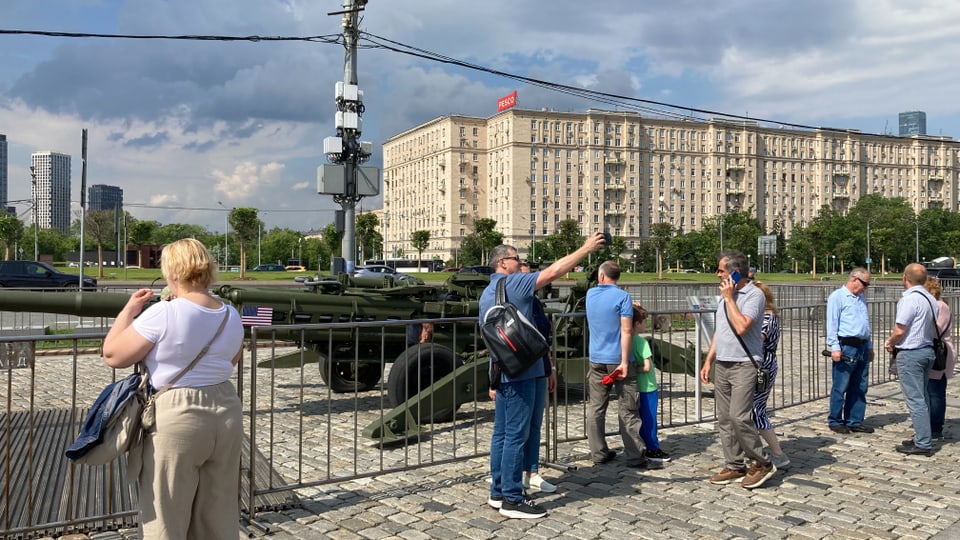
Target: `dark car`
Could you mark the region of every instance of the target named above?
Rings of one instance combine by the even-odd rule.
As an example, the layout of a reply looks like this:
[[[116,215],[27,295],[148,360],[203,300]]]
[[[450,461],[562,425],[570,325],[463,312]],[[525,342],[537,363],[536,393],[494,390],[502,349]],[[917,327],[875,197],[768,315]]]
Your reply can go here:
[[[286,271],[284,266],[277,264],[262,264],[257,266],[250,270],[252,272],[282,272]]]
[[[943,289],[951,288],[950,289],[960,288],[960,269],[956,268],[945,268],[941,269],[927,269],[928,276],[936,277],[940,282]]]
[[[0,266],[0,287],[39,289],[79,289],[79,275],[60,272],[46,263],[34,261],[1,261]],[[94,278],[83,277],[84,289],[96,289],[98,281]]]
[[[484,265],[476,265],[474,266],[468,266],[462,267],[459,271],[460,273],[471,272],[489,275],[494,273],[494,269],[492,267]]]

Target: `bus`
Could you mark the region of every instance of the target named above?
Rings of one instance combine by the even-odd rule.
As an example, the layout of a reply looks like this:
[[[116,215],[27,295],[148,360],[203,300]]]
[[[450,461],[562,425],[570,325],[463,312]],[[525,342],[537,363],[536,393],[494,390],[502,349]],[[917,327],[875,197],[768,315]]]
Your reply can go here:
[[[445,266],[444,261],[437,259],[423,259],[419,260],[415,259],[390,258],[379,260],[368,260],[364,261],[364,265],[384,265],[402,273],[429,272],[441,272]]]

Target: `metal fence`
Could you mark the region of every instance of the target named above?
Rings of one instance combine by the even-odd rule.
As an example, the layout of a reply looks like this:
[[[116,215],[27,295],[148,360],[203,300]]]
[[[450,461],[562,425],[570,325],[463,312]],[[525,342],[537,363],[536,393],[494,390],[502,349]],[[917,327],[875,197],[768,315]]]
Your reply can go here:
[[[246,437],[239,499],[248,522],[258,526],[257,513],[297,505],[297,496],[316,495],[322,485],[480,458],[488,454],[494,409],[486,394],[486,372],[482,358],[426,386],[409,415],[393,410],[390,382],[395,358],[338,357],[331,340],[316,337],[345,331],[369,341],[411,321],[339,323],[258,328],[234,379],[244,404]],[[136,492],[127,485],[123,461],[98,467],[75,466],[63,457],[63,451],[78,431],[86,408],[106,384],[126,374],[106,367],[89,341],[100,342],[106,333],[83,335],[0,337],[0,472],[0,537],[26,538],[127,527],[136,521]],[[659,423],[664,428],[714,420],[712,386],[700,384],[696,372],[709,344],[699,321],[708,312],[688,309],[651,311],[651,318],[662,322],[647,335],[672,352],[670,367],[660,371]],[[771,399],[771,408],[782,408],[827,397],[831,382],[831,359],[823,357],[825,304],[819,302],[781,308],[782,331],[779,353],[780,370]],[[583,313],[555,314],[554,354],[558,359],[564,383],[551,401],[544,426],[543,460],[561,467],[587,458],[584,441],[586,340],[562,319],[583,318]],[[349,369],[372,359],[382,378],[373,390],[336,393],[326,383],[334,369]],[[880,344],[893,326],[896,299],[870,300],[870,311],[875,343]],[[449,359],[430,349],[430,354],[421,354],[419,369],[405,372],[427,380],[448,368]],[[887,353],[878,344],[870,375],[871,385],[889,381]],[[466,318],[435,321],[439,327],[462,328]],[[388,425],[403,436],[388,440],[375,426]],[[475,331],[454,331],[453,340],[477,340]],[[607,426],[617,426],[615,407],[610,408]],[[955,311],[958,299],[947,299]]]

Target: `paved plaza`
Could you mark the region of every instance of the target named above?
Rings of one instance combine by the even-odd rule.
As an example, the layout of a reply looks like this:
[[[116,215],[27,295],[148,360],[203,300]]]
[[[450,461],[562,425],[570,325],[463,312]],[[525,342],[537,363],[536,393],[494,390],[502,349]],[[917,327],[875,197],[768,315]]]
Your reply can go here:
[[[960,420],[960,386],[952,381],[948,389],[948,432],[954,437],[941,443],[933,457],[904,456],[893,451],[897,443],[911,435],[909,420],[896,382],[878,385],[870,389],[866,424],[877,428],[876,433],[839,435],[829,431],[825,423],[826,399],[776,411],[774,421],[793,466],[779,473],[763,487],[750,492],[736,484],[715,487],[705,479],[722,466],[721,452],[713,426],[691,426],[661,430],[662,446],[675,458],[662,469],[640,470],[624,467],[621,458],[604,465],[592,465],[587,456],[586,442],[564,444],[559,447],[560,462],[578,467],[572,471],[542,470],[545,477],[558,485],[557,493],[532,495],[550,514],[537,520],[507,520],[485,504],[488,491],[486,459],[477,459],[298,490],[301,506],[287,510],[257,514],[258,521],[271,529],[267,535],[251,527],[252,536],[276,539],[359,539],[548,538],[552,539],[631,538],[960,538]],[[132,530],[62,537],[105,540],[136,537]],[[611,437],[611,446],[618,449],[617,438]]]

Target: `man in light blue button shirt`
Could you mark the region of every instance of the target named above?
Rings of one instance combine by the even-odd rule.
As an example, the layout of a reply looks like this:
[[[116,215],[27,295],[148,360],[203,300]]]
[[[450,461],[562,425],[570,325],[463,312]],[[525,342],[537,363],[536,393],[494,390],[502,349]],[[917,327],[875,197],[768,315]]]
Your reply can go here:
[[[897,305],[895,326],[885,344],[885,349],[890,352],[897,351],[895,358],[901,388],[915,431],[914,437],[895,448],[899,453],[928,456],[932,454],[931,428],[929,414],[929,394],[927,388],[927,380],[935,358],[932,346],[937,333],[935,322],[938,312],[937,300],[923,287],[927,276],[926,270],[921,264],[913,263],[906,267],[903,276],[904,292]]]
[[[833,360],[832,383],[828,421],[829,428],[836,433],[846,434],[852,432],[872,433],[874,428],[862,425],[865,414],[869,372],[869,364],[874,358],[869,315],[864,293],[870,285],[871,275],[865,268],[857,267],[850,272],[847,282],[828,297],[826,323],[826,344]]]

